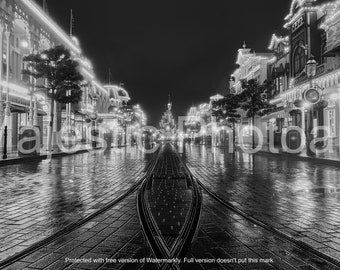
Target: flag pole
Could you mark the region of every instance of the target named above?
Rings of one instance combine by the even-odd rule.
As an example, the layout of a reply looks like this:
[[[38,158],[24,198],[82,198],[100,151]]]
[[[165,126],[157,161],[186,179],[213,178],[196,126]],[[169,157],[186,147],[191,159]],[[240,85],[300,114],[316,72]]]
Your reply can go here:
[[[70,37],[74,36],[73,35],[73,24],[74,22],[73,11],[71,8],[70,13]]]

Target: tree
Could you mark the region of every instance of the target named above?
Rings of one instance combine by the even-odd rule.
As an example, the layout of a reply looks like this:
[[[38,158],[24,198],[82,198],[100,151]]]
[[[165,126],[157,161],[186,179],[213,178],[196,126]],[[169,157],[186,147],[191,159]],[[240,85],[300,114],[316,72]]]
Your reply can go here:
[[[256,79],[251,79],[247,81],[246,80],[242,81],[242,87],[243,91],[239,95],[241,102],[241,108],[245,111],[247,116],[252,119],[252,125],[255,126],[255,116],[262,116],[266,114],[272,110],[275,107],[268,102],[268,97],[271,93],[273,88],[273,84],[269,81],[265,81],[261,86]],[[253,128],[252,133],[252,148],[255,149],[255,134]]]
[[[83,77],[78,70],[78,62],[77,62],[71,58],[71,52],[62,46],[55,46],[55,47],[45,50],[41,53],[33,54],[24,57],[23,60],[26,64],[26,69],[22,70],[23,75],[32,76],[40,82],[35,85],[36,92],[43,92],[51,100],[49,129],[47,149],[51,151],[53,121],[54,119],[54,101],[61,103],[77,103],[81,100],[82,92],[81,88],[82,86]]]
[[[240,106],[239,101],[240,103],[239,97],[238,95],[232,94],[227,94],[222,99],[215,101],[213,101],[213,116],[215,116],[217,120],[218,121],[222,119],[227,121],[228,125],[232,128],[233,132],[233,143],[235,146],[235,125],[240,117],[240,116],[237,112],[237,110]]]

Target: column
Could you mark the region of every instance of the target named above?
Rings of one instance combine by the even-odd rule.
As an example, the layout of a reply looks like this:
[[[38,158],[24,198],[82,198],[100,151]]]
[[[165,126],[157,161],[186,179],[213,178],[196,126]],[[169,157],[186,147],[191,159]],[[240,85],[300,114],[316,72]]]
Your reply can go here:
[[[7,43],[6,50],[6,90],[6,98],[5,117],[5,125],[9,126],[10,110],[9,91],[9,82],[10,64],[10,33],[7,29],[5,33]]]
[[[29,126],[33,126],[34,117],[33,115],[34,111],[33,104],[33,94],[31,91],[30,95],[30,99],[29,114]]]
[[[69,121],[69,116],[68,118],[69,114],[69,107],[67,102],[65,105],[65,119],[64,126],[68,127],[70,124],[68,121]],[[68,96],[68,90],[66,93],[66,96]]]
[[[213,115],[212,118],[211,124],[212,138],[212,147],[216,146],[216,134],[217,130],[216,130],[217,128],[216,119]]]
[[[4,117],[3,97],[3,85],[2,87],[3,79],[3,41],[3,31],[4,29],[2,25],[0,23],[0,130],[1,128],[3,123]],[[1,137],[0,140],[1,142]]]
[[[57,145],[57,122],[58,118],[57,120],[58,115],[57,114],[58,110],[57,105],[58,107],[58,103],[55,100],[54,102],[54,110],[53,114],[54,114],[52,130],[52,149],[54,149]]]
[[[29,78],[29,84],[30,98],[29,115],[29,126],[32,126],[34,121],[34,115],[33,117],[34,112],[33,105],[34,107],[33,102],[33,78],[31,75]]]
[[[37,97],[34,97],[34,105],[33,120],[33,124],[34,126],[38,126],[38,108],[37,104],[38,106],[37,102],[38,104],[37,99]]]
[[[306,122],[305,124],[306,118],[306,114],[305,110],[306,110],[303,106],[301,109],[301,128],[303,131],[304,136],[305,134],[306,140],[306,146],[308,150],[308,130],[306,128]]]

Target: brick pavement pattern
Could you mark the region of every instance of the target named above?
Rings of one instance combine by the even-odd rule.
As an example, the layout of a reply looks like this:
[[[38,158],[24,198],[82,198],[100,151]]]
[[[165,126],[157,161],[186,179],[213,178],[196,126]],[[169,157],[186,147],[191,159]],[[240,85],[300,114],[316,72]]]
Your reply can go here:
[[[192,201],[192,190],[188,187],[184,171],[179,167],[179,163],[174,154],[170,149],[170,147],[165,147],[160,156],[155,170],[153,173],[152,183],[147,191],[147,201],[152,213],[154,219],[169,250],[171,250],[172,247],[179,235],[187,218]]]
[[[99,269],[103,270],[110,269],[124,269],[125,264],[118,262],[118,259],[137,259],[147,257],[152,257],[151,252],[144,239],[140,226],[136,208],[135,197],[135,192],[111,209],[103,213],[90,222],[73,231],[43,248],[23,258],[19,261],[4,269],[6,270],[31,269],[43,269],[47,270],[62,269]],[[138,263],[130,264],[134,270],[144,266],[147,269],[152,269],[153,265],[149,266]],[[83,262],[76,262],[71,260],[74,259],[83,259]],[[117,263],[112,261],[117,259]]]
[[[182,268],[183,270],[196,269],[202,270],[215,269],[231,269],[244,270],[248,269],[255,270],[279,269],[288,270],[294,269],[329,270],[336,270],[337,268],[324,262],[314,258],[310,255],[299,250],[293,245],[288,242],[281,239],[264,229],[253,224],[244,218],[234,213],[215,201],[208,195],[204,192],[204,206],[200,224],[200,229],[198,234],[189,251],[186,255],[189,258],[194,258],[215,259],[215,262],[211,263],[192,264],[187,262]],[[228,261],[218,261],[219,257],[221,259],[231,259]]]
[[[141,269],[146,270],[157,269],[157,264],[141,264],[138,259],[149,257],[154,257],[143,236],[136,206],[136,191],[116,205],[83,225],[5,268],[6,270],[29,269],[121,269]],[[187,254],[187,258],[212,259],[218,258],[235,260],[238,262],[220,263],[205,263],[183,264],[181,269],[256,269],[260,270],[273,269],[318,269],[337,270],[324,262],[298,249],[292,244],[283,240],[226,208],[203,192],[203,210],[198,234]],[[222,169],[224,175],[228,176],[226,165],[222,163],[228,159],[223,153],[194,152],[200,148],[193,148],[186,158],[195,173],[209,183],[210,187],[235,205],[246,210],[258,212],[265,199],[260,196],[267,196],[267,185],[272,192],[273,187],[262,178],[244,178],[241,172],[234,171],[237,178],[232,181],[221,178],[220,174],[213,174]],[[62,163],[72,168],[74,164],[89,166],[88,171],[84,168],[90,179],[87,185],[81,186],[82,190],[89,191],[92,197],[86,201],[87,209],[94,211],[103,205],[106,199],[110,201],[121,191],[125,191],[128,185],[132,185],[137,178],[131,178],[130,182],[122,178],[116,178],[115,170],[120,161],[125,160],[125,170],[118,175],[124,174],[128,179],[129,173],[142,174],[146,159],[138,154],[116,154],[108,153],[101,156],[80,156],[79,161],[76,156]],[[168,185],[167,176],[177,171],[173,167],[165,166],[156,176],[164,176],[163,181],[154,184],[154,190],[167,190],[164,185]],[[259,161],[248,159],[244,165],[238,157],[235,166],[245,166],[246,175],[251,176],[250,172],[255,169],[258,161],[262,165],[260,169],[270,168],[262,159]],[[275,212],[267,205],[262,205],[263,216],[269,218],[271,214],[273,221],[287,220],[287,216],[274,216]],[[103,166],[107,171],[105,175],[111,173],[111,178],[107,178],[101,187],[97,176],[103,177],[100,170],[95,168]],[[136,263],[111,262],[119,259],[137,259]],[[180,190],[184,187],[171,181],[173,191]],[[288,193],[269,198],[271,203],[283,196],[288,196],[292,193]],[[287,184],[277,185],[285,190],[298,187]],[[251,184],[255,182],[259,184],[259,189],[246,187],[246,183]],[[286,205],[286,200],[278,200],[275,207]],[[63,179],[60,186],[68,177],[63,176],[52,178],[56,183],[58,178]],[[47,188],[52,186],[50,180],[46,189],[51,191],[50,195],[57,190]],[[79,176],[80,172],[75,167],[73,177]],[[72,261],[72,259],[88,259],[81,263]],[[60,162],[56,160],[55,168],[59,168]],[[58,224],[58,217],[49,216],[55,218],[54,222]],[[295,198],[291,198],[293,206],[298,207],[294,203]],[[142,167],[138,170],[135,162]],[[274,179],[278,184],[283,181]],[[226,163],[230,169],[232,163]],[[64,175],[71,175],[68,170]],[[94,186],[99,185],[99,192]],[[161,214],[168,215],[168,210]],[[78,214],[73,207],[74,215]],[[260,263],[260,259],[268,260]],[[294,183],[292,178],[289,184]],[[227,186],[228,181],[233,183]],[[298,216],[294,220],[302,218]],[[250,263],[249,258],[254,259]],[[242,156],[243,160],[248,157]],[[24,197],[24,193],[19,196]],[[92,170],[93,174],[88,173]],[[289,224],[285,228],[289,228]]]
[[[228,154],[225,150],[216,148],[212,150],[204,146],[187,146],[185,155],[190,171],[212,190],[235,206],[252,216],[288,234],[296,239],[304,242],[321,252],[338,260],[340,256],[340,192],[340,168],[332,166],[320,165],[304,161],[291,160],[274,156],[258,155],[252,155],[240,152],[233,154]]]
[[[31,162],[24,164],[4,166],[0,168],[0,236],[0,261],[16,253],[49,236],[73,222],[77,221],[91,214],[123,193],[141,177],[147,161],[142,153],[134,148],[114,149],[104,153],[97,153],[91,152],[52,159],[51,164],[47,161]]]

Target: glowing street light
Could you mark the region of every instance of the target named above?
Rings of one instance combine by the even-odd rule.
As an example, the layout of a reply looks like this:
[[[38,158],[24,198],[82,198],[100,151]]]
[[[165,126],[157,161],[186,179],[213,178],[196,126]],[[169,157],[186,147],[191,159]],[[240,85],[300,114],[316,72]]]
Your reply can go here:
[[[306,73],[308,78],[313,78],[316,74],[317,63],[314,58],[312,54],[306,64]]]

